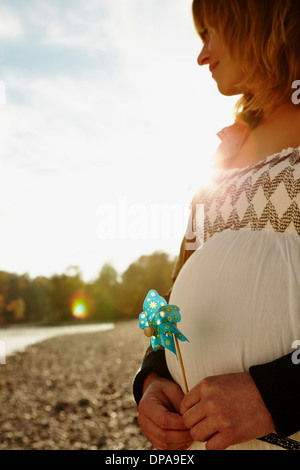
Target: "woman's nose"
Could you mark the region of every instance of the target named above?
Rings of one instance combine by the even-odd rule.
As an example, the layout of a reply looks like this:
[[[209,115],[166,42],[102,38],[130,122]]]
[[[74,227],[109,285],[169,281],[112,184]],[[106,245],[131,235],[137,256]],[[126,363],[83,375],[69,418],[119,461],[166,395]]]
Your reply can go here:
[[[209,63],[209,46],[208,48],[209,43],[207,40],[204,44],[202,49],[198,57],[197,61],[200,66],[205,65]]]

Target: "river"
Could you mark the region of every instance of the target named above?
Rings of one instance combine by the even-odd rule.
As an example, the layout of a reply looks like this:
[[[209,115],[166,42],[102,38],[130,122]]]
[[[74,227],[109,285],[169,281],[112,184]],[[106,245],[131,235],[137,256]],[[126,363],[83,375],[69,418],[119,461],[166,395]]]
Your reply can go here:
[[[107,323],[105,324],[95,324],[77,325],[45,327],[27,326],[0,328],[0,341],[1,349],[0,354],[8,356],[17,352],[22,351],[28,346],[54,337],[65,335],[91,332],[104,331],[114,328],[114,323]]]

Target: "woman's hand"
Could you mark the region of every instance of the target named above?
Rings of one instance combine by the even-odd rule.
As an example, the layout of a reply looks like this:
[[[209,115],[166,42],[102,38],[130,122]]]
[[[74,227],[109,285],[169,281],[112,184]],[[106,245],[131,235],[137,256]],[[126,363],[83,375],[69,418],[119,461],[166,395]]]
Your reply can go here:
[[[206,450],[224,450],[232,445],[252,440],[274,431],[274,424],[272,418],[263,401],[254,382],[249,373],[235,373],[206,378],[194,387],[183,399],[180,410],[186,426],[189,430],[194,441],[206,442]]]
[[[171,381],[161,378],[152,373],[146,380],[144,386],[144,393],[139,405],[139,413],[138,420],[142,433],[155,448],[159,450],[186,450],[193,442],[189,431],[186,427],[179,411],[184,396],[182,391],[178,385]]]

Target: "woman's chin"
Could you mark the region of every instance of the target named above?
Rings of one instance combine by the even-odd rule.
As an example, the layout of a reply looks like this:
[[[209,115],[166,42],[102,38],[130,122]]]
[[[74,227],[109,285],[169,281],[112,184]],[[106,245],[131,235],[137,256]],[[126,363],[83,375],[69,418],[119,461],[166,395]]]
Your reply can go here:
[[[235,86],[227,86],[221,83],[218,83],[217,81],[217,86],[220,93],[224,96],[234,96],[242,94],[242,92]]]

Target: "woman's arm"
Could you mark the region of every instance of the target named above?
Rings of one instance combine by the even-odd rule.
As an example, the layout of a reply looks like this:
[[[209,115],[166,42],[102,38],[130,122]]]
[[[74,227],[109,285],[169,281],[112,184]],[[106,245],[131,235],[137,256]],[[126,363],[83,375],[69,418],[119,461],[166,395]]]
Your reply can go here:
[[[150,346],[146,352],[146,353],[140,368],[134,379],[133,386],[133,393],[136,402],[138,405],[143,395],[144,382],[148,375],[152,373],[156,373],[159,377],[167,379],[173,381],[168,369],[165,357],[165,349],[161,348],[154,352]]]
[[[273,418],[276,428],[277,433],[282,436],[288,436],[300,430],[300,409],[299,402],[300,380],[300,364],[294,364],[292,360],[293,352],[274,361],[267,363],[250,367],[249,371],[262,397],[265,404]]]

